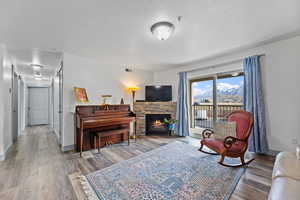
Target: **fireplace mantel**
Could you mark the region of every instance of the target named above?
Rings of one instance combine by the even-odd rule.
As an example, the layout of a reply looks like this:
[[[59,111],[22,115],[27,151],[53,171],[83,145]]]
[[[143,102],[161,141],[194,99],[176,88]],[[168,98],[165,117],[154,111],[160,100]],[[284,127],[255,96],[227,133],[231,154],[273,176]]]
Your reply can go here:
[[[145,119],[145,115],[148,114],[170,114],[173,119],[176,117],[176,107],[177,103],[175,102],[135,102],[133,106],[133,111],[135,112],[137,119],[137,135],[145,135],[145,126],[146,128]]]

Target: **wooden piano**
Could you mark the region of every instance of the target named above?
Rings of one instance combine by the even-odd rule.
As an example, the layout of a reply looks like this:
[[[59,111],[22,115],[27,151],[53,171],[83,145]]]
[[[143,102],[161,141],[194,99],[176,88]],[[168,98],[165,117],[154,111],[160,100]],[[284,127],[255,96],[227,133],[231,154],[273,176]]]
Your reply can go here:
[[[91,137],[93,132],[113,132],[113,130],[117,130],[126,128],[130,129],[130,122],[135,121],[135,115],[130,109],[130,105],[80,105],[76,107],[75,117],[76,141],[76,147],[77,151],[80,151],[80,157],[83,150],[84,151],[89,150],[93,148],[92,141]],[[101,147],[108,143],[113,144],[121,142],[125,139],[128,139],[129,135],[125,136],[118,135],[114,134],[110,136],[103,138],[101,136],[101,145],[97,144],[97,147]]]

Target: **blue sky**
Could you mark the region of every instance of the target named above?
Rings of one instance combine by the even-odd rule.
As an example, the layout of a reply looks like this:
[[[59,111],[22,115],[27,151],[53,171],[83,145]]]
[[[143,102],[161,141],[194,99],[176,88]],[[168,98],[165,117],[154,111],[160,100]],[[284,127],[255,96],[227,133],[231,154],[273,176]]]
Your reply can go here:
[[[223,83],[227,83],[233,85],[241,85],[243,83],[244,77],[245,76],[238,76],[236,77],[226,78],[222,79],[218,79],[217,83],[218,81],[218,83],[222,82]]]

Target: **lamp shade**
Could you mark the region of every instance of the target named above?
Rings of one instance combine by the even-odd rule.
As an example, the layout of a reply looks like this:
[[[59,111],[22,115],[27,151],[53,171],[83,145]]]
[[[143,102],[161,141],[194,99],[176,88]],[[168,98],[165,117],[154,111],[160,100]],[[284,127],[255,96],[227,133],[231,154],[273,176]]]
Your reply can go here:
[[[126,88],[128,89],[126,90],[133,92],[131,91],[136,91],[140,89],[138,86],[131,86]]]

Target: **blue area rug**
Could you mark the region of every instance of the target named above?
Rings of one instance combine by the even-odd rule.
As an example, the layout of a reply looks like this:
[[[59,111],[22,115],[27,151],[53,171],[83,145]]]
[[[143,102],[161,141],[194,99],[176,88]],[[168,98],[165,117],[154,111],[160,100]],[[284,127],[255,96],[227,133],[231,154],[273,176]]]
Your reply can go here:
[[[228,200],[244,171],[244,168],[232,168],[224,167],[218,164],[219,156],[213,156],[204,154],[198,151],[196,147],[180,142],[174,142],[151,151],[113,165],[104,169],[91,173],[86,176],[92,188],[93,188],[99,199],[104,200],[158,200],[162,199],[167,200],[190,200],[194,199],[201,200]],[[228,162],[235,162],[230,160]]]

